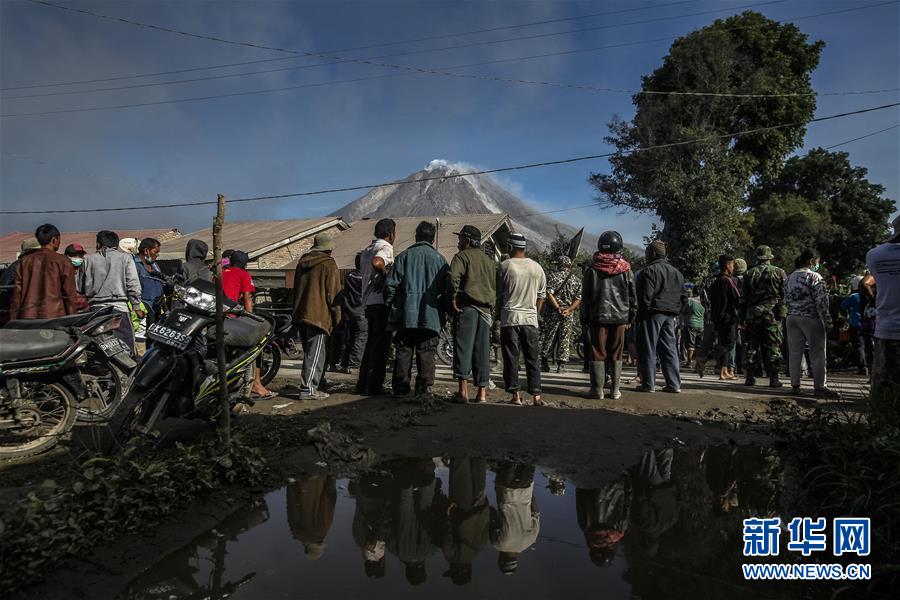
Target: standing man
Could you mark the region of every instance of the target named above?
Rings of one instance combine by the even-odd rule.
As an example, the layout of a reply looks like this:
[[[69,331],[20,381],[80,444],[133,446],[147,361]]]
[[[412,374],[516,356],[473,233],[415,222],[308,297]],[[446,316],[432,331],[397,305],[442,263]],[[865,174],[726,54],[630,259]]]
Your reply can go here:
[[[745,362],[745,385],[751,386],[756,384],[756,375],[761,364],[764,373],[768,376],[770,387],[779,388],[783,386],[779,378],[780,367],[782,359],[782,347],[784,338],[782,324],[785,317],[784,292],[787,275],[782,269],[770,263],[774,256],[770,247],[765,245],[761,245],[755,249],[757,264],[746,272],[743,279],[744,326],[746,335],[747,351]]]
[[[141,297],[146,317],[140,320],[135,335],[138,355],[143,355],[146,345],[146,328],[157,321],[162,311],[162,304],[165,282],[161,271],[156,263],[160,250],[160,242],[153,238],[143,238],[138,247],[138,253],[134,259],[142,290]]]
[[[474,378],[474,385],[478,388],[476,402],[487,402],[486,391],[490,378],[490,337],[493,320],[492,314],[496,296],[496,264],[481,249],[481,231],[472,225],[465,225],[458,233],[458,252],[450,263],[450,301],[454,319],[454,352],[453,359],[454,377],[458,380],[459,388],[454,398],[456,402],[465,403],[469,401],[468,382]]]
[[[213,279],[212,272],[207,262],[208,246],[203,240],[194,239],[187,240],[185,251],[185,260],[182,264],[180,274],[186,285],[198,279],[212,283]]]
[[[391,342],[391,332],[387,330],[387,309],[384,298],[384,286],[394,259],[393,244],[395,240],[396,223],[391,219],[381,219],[376,223],[374,232],[375,238],[372,242],[362,253],[360,263],[362,279],[362,295],[368,330],[368,337],[360,368],[356,392],[363,395],[380,395],[383,391],[388,358]]]
[[[498,552],[498,566],[503,575],[513,575],[517,569],[519,555],[535,543],[539,535],[541,517],[537,500],[534,494],[534,466],[521,463],[503,462],[497,467],[495,480],[496,508],[491,510],[491,540]]]
[[[637,341],[642,382],[635,390],[645,392],[654,392],[656,363],[658,353],[666,385],[662,391],[672,393],[680,393],[681,383],[675,333],[675,318],[680,312],[684,303],[683,288],[683,275],[666,260],[666,244],[661,240],[656,240],[647,247],[645,254],[648,263],[637,278],[636,287],[638,307],[638,322]]]
[[[691,366],[694,361],[694,355],[703,333],[705,309],[700,301],[695,297],[693,292],[694,288],[692,284],[685,283],[686,302],[681,313],[682,335],[683,344],[686,354],[686,365]]]
[[[362,301],[362,278],[360,270],[360,263],[361,253],[357,253],[355,257],[355,268],[344,277],[342,292],[341,313],[341,322],[340,326],[342,338],[338,354],[334,359],[338,371],[349,374],[354,374],[359,369],[367,342],[368,332],[367,322]]]
[[[327,233],[319,233],[314,238],[314,244],[309,251],[299,259],[295,272],[293,321],[299,328],[304,354],[300,394],[300,399],[324,399],[329,395],[317,389],[322,379],[325,367],[327,338],[341,320],[341,287],[340,274],[336,263],[331,255],[334,248],[333,237]]]
[[[44,224],[37,228],[34,235],[40,248],[21,257],[15,266],[13,281],[15,287],[10,296],[10,319],[48,319],[60,317],[77,312],[76,274],[70,260],[57,252],[60,245],[60,231],[52,224]]]
[[[900,216],[892,222],[894,230],[893,235],[884,243],[869,251],[866,257],[866,263],[870,274],[865,277],[862,284],[875,299],[876,306],[875,345],[872,377],[871,396],[878,402],[893,402],[891,408],[895,417],[900,413],[900,346]],[[877,296],[874,288],[877,284]]]
[[[532,395],[533,405],[542,405],[541,394],[540,341],[538,326],[538,315],[547,293],[547,282],[545,273],[537,262],[525,257],[526,239],[521,233],[513,233],[509,235],[510,258],[501,263],[497,271],[497,305],[500,309],[501,343],[504,367],[503,372],[506,391],[513,395],[509,403],[521,406],[522,402],[519,390],[519,352],[524,353],[528,393]]]
[[[428,393],[435,380],[435,362],[438,337],[445,319],[444,287],[449,269],[446,261],[433,246],[436,233],[435,223],[421,221],[415,231],[416,243],[398,256],[385,285],[384,297],[388,307],[388,329],[397,332],[396,343],[396,356],[392,383],[393,395],[398,398],[410,393],[413,356],[415,352],[417,372],[415,390],[417,394]]]
[[[581,285],[572,268],[572,261],[567,255],[560,255],[555,260],[557,268],[548,276],[547,287],[547,298],[550,308],[542,324],[542,345],[541,350],[543,370],[549,371],[549,358],[553,357],[557,365],[557,373],[563,373],[568,362],[571,343],[575,325],[575,314],[582,302]]]
[[[135,353],[134,331],[131,320],[131,311],[140,319],[147,315],[141,308],[141,286],[133,256],[118,249],[119,237],[115,232],[104,230],[97,233],[96,240],[97,252],[86,257],[82,267],[78,273],[78,287],[87,298],[92,309],[111,307],[122,314],[121,324],[113,333],[127,345],[133,357]]]
[[[17,254],[16,260],[5,268],[0,275],[0,327],[11,319],[10,308],[13,296],[17,291],[15,283],[17,268],[24,256],[40,249],[42,247],[34,236],[21,241],[20,246],[20,250]]]
[[[611,376],[611,397],[618,400],[621,396],[619,385],[621,376],[626,330],[632,326],[637,314],[637,303],[635,279],[630,264],[620,253],[623,247],[623,239],[617,231],[606,231],[599,237],[598,252],[594,254],[591,264],[584,274],[581,296],[586,307],[587,326],[590,342],[590,389],[586,397],[593,399],[604,399],[603,390],[607,373]]]
[[[735,279],[732,275],[734,271],[735,261],[733,257],[722,254],[719,258],[719,273],[708,290],[712,318],[719,342],[720,380],[727,380],[736,379],[733,373],[734,365],[734,353],[736,342],[740,302],[740,293]]]

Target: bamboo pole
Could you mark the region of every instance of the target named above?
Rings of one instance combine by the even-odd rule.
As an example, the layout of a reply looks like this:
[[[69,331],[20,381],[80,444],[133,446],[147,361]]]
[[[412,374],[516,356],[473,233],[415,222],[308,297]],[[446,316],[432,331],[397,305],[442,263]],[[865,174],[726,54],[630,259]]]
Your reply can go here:
[[[216,351],[219,386],[219,398],[220,404],[219,427],[225,440],[230,442],[230,406],[227,377],[225,350],[224,315],[224,295],[222,277],[222,233],[225,215],[225,195],[217,194],[217,212],[212,226],[213,240],[214,275],[216,291],[216,318],[215,322],[216,334]]]

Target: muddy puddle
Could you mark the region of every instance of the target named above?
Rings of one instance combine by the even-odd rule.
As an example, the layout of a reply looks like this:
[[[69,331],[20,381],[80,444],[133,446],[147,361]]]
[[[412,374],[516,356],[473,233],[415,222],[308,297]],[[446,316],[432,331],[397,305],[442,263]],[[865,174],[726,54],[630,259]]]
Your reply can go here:
[[[463,457],[399,459],[380,464],[371,474],[354,479],[337,479],[323,474],[299,479],[244,506],[214,528],[144,572],[118,597],[134,599],[220,598],[252,599],[267,598],[719,598],[793,597],[787,593],[744,582],[741,576],[741,520],[747,516],[778,514],[785,496],[782,460],[774,450],[743,446],[649,450],[615,480],[586,485],[561,479],[540,466]]]

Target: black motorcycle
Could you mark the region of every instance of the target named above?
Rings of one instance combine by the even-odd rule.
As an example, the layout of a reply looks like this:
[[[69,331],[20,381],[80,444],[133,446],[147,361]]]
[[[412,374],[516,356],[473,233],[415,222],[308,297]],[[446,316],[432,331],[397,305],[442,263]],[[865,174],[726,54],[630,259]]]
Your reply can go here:
[[[116,411],[127,389],[131,373],[137,368],[128,348],[112,334],[120,325],[122,316],[109,309],[52,319],[11,321],[0,332],[0,458],[16,458],[32,455],[49,449],[70,433],[76,418],[92,422],[105,421]]]
[[[149,325],[145,335],[154,343],[143,357],[130,390],[110,427],[116,438],[107,442],[107,449],[130,432],[148,433],[161,417],[200,418],[215,422],[219,414],[219,384],[215,348],[215,323],[216,301],[214,284],[204,281],[196,281],[188,285],[175,287],[175,299],[179,305],[170,310],[163,321]],[[271,341],[274,330],[274,322],[271,316],[247,313],[238,305],[226,299],[225,339],[226,353],[226,377],[231,405],[249,400],[253,366],[265,346]]]

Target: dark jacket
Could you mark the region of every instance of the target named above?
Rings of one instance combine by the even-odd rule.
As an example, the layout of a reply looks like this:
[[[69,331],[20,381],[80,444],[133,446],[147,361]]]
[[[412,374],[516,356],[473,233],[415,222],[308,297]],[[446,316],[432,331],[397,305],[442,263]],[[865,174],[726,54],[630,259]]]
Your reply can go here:
[[[347,274],[344,279],[342,295],[342,318],[347,320],[351,318],[357,320],[365,318],[362,297],[362,277],[361,273],[358,269],[354,269]]]
[[[165,283],[161,271],[156,263],[151,264],[149,270],[140,257],[135,257],[134,259],[141,287],[141,300],[149,307],[153,307],[158,303],[164,292]]]
[[[185,254],[185,261],[182,265],[181,275],[183,276],[185,283],[189,283],[197,279],[212,282],[213,278],[211,271],[206,263],[208,251],[208,245],[200,240],[192,239],[187,242]]]
[[[470,247],[457,253],[452,260],[450,266],[450,290],[452,297],[458,296],[457,301],[460,307],[469,305],[492,309],[496,301],[496,282],[497,264],[479,247]]]
[[[10,297],[10,319],[43,319],[56,318],[77,312],[78,300],[79,295],[75,286],[76,273],[71,261],[66,257],[47,248],[42,248],[20,258],[15,269],[14,280],[15,287]]]
[[[678,316],[686,299],[683,289],[684,279],[682,273],[663,258],[650,262],[640,273],[636,283],[636,289],[638,305],[638,318],[656,313]]]
[[[630,265],[622,259],[625,265],[608,265],[596,260],[585,272],[582,282],[582,302],[585,306],[587,321],[599,324],[630,324],[634,322],[637,311],[637,300],[634,274],[630,269]]]
[[[741,295],[735,278],[721,273],[715,279],[708,289],[712,323],[720,327],[728,327],[737,324],[739,315]]]
[[[314,326],[330,334],[341,318],[341,288],[339,271],[336,263],[329,253],[312,251],[300,257],[296,268],[294,282],[294,299],[293,320],[295,324],[303,323]]]
[[[388,327],[394,330],[411,329],[426,329],[439,333],[442,328],[445,306],[443,293],[449,268],[445,259],[428,242],[418,242],[398,255],[386,282],[384,295],[386,304],[389,306]]]

